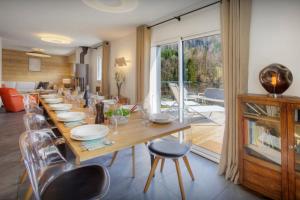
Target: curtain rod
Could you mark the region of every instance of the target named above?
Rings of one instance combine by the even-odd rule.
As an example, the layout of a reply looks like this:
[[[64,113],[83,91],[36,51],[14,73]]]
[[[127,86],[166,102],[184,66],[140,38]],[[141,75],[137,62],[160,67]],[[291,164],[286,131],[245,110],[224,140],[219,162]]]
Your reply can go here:
[[[147,27],[149,29],[151,28],[162,24],[168,22],[172,20],[176,20],[180,21],[181,20],[181,16],[182,17],[189,14],[203,9],[222,2],[221,1],[222,0],[220,0],[218,1],[217,1],[213,3],[198,8],[185,13],[169,19],[163,21]]]

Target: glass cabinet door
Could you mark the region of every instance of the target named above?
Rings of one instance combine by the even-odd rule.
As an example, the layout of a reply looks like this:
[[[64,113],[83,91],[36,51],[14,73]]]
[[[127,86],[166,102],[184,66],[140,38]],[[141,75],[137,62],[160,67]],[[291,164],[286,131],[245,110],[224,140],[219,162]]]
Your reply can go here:
[[[270,162],[277,165],[281,165],[281,148],[280,117],[280,108],[279,106],[260,104],[247,102],[243,104],[243,112],[245,136],[244,147],[246,154],[253,156],[265,161]]]
[[[293,183],[291,192],[292,198],[290,199],[300,199],[300,190],[297,188],[300,188],[300,107],[297,108],[293,110],[295,115],[294,118],[294,134],[289,136],[294,136],[292,145],[290,142],[289,149],[291,150],[295,150],[293,151],[294,157],[294,161],[293,166],[294,164],[294,170],[289,174],[293,174],[293,178],[292,176],[293,181],[290,181]]]

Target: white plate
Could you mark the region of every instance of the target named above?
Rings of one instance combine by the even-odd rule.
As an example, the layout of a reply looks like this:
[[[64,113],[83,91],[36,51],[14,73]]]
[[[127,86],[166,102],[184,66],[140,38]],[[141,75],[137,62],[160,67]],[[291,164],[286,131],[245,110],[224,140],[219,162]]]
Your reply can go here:
[[[107,100],[103,100],[101,101],[105,104],[110,104],[111,105],[116,104],[116,100],[114,99],[105,99]]]
[[[84,119],[85,117],[85,113],[81,112],[61,112],[63,113],[59,113],[58,112],[57,117],[59,121],[67,122],[80,121]]]
[[[75,128],[71,129],[71,134],[70,136],[72,139],[84,141],[85,140],[92,140],[102,138],[106,136],[108,134],[109,130],[107,126],[96,124],[89,124],[91,125],[87,125],[79,126]]]
[[[63,98],[54,98],[52,99],[45,99],[45,102],[51,104],[55,104],[63,102]]]
[[[41,95],[41,98],[48,99],[52,99],[57,98],[57,95],[55,94],[49,94],[45,95]]]
[[[50,107],[52,110],[59,111],[66,111],[71,109],[72,108],[72,104],[52,104],[54,105],[50,105]]]
[[[150,117],[150,121],[152,121],[152,122],[161,124],[170,123],[176,120],[177,119],[173,116],[167,113],[159,113],[155,114],[152,114]]]

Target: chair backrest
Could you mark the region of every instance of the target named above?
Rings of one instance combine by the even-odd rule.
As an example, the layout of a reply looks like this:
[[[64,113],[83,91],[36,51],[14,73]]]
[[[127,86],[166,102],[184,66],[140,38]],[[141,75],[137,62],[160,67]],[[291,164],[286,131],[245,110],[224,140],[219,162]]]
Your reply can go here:
[[[168,85],[172,92],[174,96],[177,103],[179,103],[180,99],[179,94],[179,88],[177,84],[175,83],[168,82]]]
[[[47,121],[46,120],[44,116],[39,114],[33,113],[26,113],[23,117],[24,124],[27,131],[33,131],[45,129],[51,129],[51,127]]]
[[[24,110],[24,106],[22,100],[23,99],[22,95],[19,94],[16,89],[12,88],[0,88],[0,96],[2,100],[4,106],[7,111],[17,112],[20,111]]]
[[[41,109],[36,101],[36,99],[32,96],[28,94],[24,94],[26,95],[23,95],[23,100],[24,108],[27,114],[28,113],[34,113],[43,115],[43,109]]]
[[[204,94],[204,96],[208,98],[215,99],[224,100],[224,89],[216,88],[206,88]]]
[[[41,131],[27,131],[22,133],[19,139],[19,144],[22,156],[32,187],[34,193],[35,199],[40,200],[40,194],[39,181],[43,174],[46,169],[58,163],[65,163],[66,161],[64,157],[60,154],[58,149],[53,143],[52,139]]]

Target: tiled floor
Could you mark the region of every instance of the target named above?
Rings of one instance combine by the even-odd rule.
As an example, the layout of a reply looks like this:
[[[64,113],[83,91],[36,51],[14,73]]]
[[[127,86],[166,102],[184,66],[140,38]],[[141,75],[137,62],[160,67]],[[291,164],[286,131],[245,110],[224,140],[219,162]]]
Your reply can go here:
[[[144,145],[138,145],[136,149],[136,178],[131,178],[131,152],[129,149],[121,151],[114,164],[109,170],[111,177],[111,184],[110,189],[105,199],[116,199],[129,200],[142,199],[173,200],[180,199],[180,194],[175,167],[172,160],[167,160],[165,164],[164,172],[160,173],[158,169],[156,175],[153,180],[147,193],[143,194],[143,190],[150,168],[150,164],[149,155]],[[190,177],[182,161],[180,163],[186,195],[188,199],[248,199],[260,199],[262,198],[238,185],[233,184],[217,174],[218,167],[215,163],[191,153],[189,156],[190,163],[196,179],[195,182],[191,181]],[[19,163],[20,155],[18,148],[18,136],[23,131],[22,118],[23,113],[8,113],[0,112],[0,157],[1,161],[0,168],[0,200],[18,199],[18,193],[20,200],[27,183],[19,188],[17,183],[18,177],[23,169],[23,165]],[[104,165],[108,165],[112,155],[108,155],[96,160]]]

